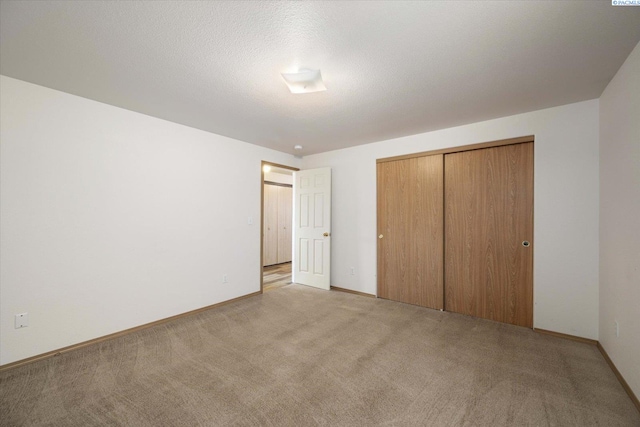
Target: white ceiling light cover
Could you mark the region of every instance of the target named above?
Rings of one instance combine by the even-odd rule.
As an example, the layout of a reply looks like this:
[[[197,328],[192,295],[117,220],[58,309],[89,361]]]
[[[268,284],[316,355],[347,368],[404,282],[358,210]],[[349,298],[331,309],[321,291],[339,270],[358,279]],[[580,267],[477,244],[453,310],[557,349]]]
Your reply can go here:
[[[326,90],[321,74],[320,70],[301,69],[296,73],[281,73],[284,79],[291,92],[295,94],[304,93],[310,93],[324,91]]]

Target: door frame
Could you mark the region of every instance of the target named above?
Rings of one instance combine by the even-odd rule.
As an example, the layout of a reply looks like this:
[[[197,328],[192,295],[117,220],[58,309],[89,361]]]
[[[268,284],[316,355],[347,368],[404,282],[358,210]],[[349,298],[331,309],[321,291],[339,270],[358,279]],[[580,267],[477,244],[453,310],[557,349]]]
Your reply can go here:
[[[263,294],[263,283],[264,267],[263,263],[264,249],[264,188],[265,182],[264,178],[265,176],[264,167],[267,166],[294,171],[298,171],[301,169],[294,167],[275,163],[262,160],[260,167],[260,236],[259,240],[260,248],[260,257],[259,261],[260,267],[260,293]]]
[[[441,154],[446,154],[489,148],[530,142],[534,143],[534,135],[530,135],[526,136],[485,142],[440,149],[414,153],[391,157],[376,159],[376,163],[381,163],[419,157]]]

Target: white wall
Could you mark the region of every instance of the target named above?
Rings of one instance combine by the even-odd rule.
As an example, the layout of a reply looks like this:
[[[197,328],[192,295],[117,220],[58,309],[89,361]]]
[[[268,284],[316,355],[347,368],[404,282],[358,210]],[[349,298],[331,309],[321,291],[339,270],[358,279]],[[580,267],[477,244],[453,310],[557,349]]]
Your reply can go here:
[[[0,335],[0,365],[251,293],[259,290],[259,237],[261,160],[298,167],[299,160],[285,154],[2,76],[0,80],[0,170]],[[14,314],[28,311],[31,324],[25,329],[14,330]],[[229,284],[221,284],[222,274],[228,275]],[[248,216],[253,217],[253,225],[248,225]]]
[[[600,342],[636,395],[640,397],[640,43],[634,50],[600,97],[600,337]],[[615,334],[614,321],[619,322],[619,338]]]
[[[291,174],[285,174],[272,171],[264,173],[264,180],[267,181],[285,184],[293,184],[293,175]]]
[[[332,285],[372,294],[376,294],[376,159],[404,154],[535,134],[534,243],[534,327],[594,339],[598,336],[598,99],[584,102],[458,127],[309,156],[303,159],[303,169],[330,166],[333,170],[332,254]],[[356,267],[356,276],[350,275],[349,267]]]

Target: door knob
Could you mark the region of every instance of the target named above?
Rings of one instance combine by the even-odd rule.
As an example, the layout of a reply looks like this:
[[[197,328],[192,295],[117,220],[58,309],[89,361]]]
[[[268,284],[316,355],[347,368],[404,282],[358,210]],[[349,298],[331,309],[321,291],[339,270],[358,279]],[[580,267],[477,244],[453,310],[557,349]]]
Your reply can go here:
[[[322,234],[324,235],[322,236],[326,237],[330,236],[330,233],[326,232]]]
[[[526,240],[522,242],[522,246],[527,247],[531,246],[530,245],[530,242]]]
[[[383,236],[381,233],[378,237],[380,238],[378,239],[382,239],[383,237]]]

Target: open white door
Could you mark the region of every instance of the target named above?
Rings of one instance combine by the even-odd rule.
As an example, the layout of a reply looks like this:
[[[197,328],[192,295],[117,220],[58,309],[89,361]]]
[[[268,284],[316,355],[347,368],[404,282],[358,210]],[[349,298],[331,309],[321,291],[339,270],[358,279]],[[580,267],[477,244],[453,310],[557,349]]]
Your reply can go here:
[[[294,198],[293,227],[293,255],[292,282],[305,285],[330,290],[331,204],[331,168],[322,168],[317,169],[294,172],[294,182],[293,186]]]

